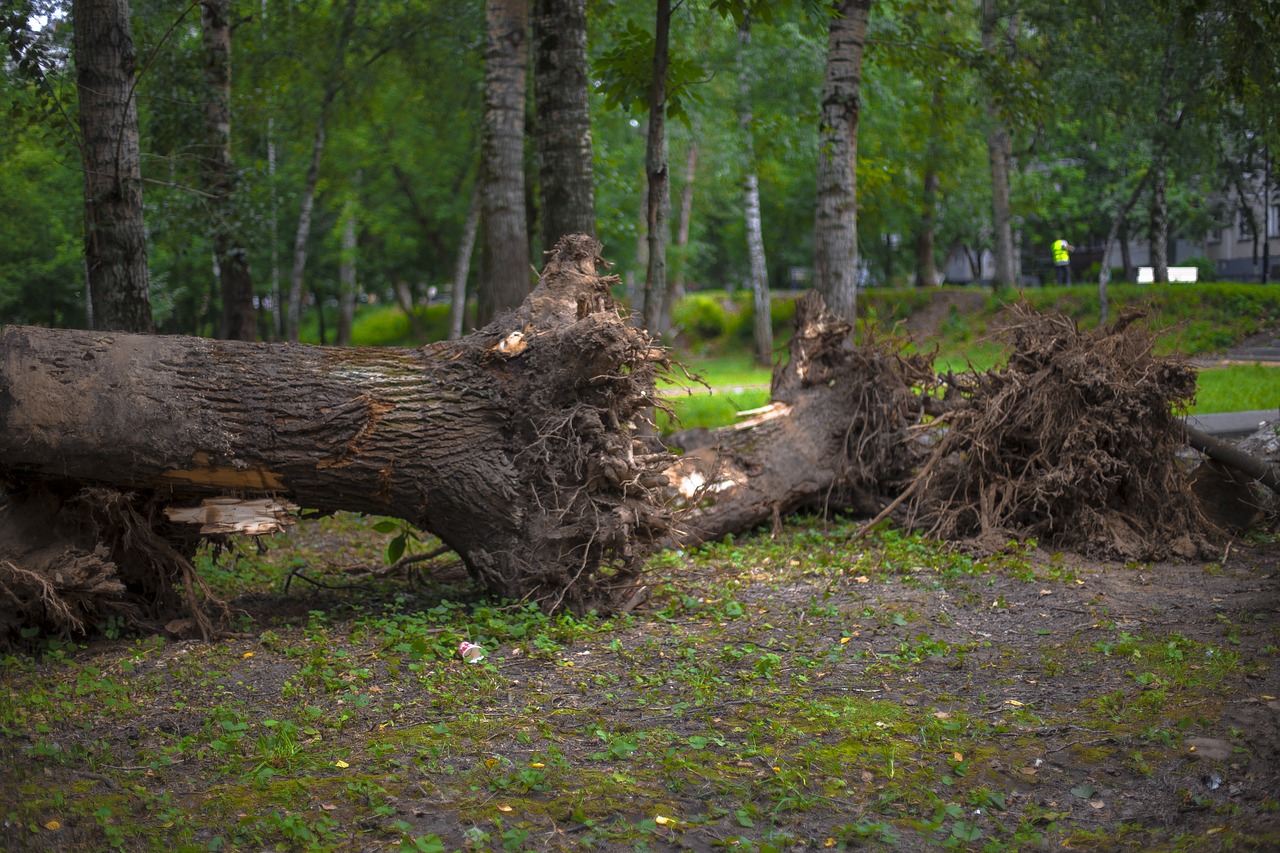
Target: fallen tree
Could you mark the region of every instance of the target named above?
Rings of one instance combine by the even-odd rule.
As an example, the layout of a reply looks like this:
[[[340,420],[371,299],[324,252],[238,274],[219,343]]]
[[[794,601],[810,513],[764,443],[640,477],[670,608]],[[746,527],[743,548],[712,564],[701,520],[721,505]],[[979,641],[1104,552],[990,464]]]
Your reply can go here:
[[[635,417],[653,405],[653,382],[665,355],[618,313],[608,291],[617,279],[597,274],[599,243],[581,235],[561,240],[526,303],[468,338],[412,349],[319,347],[15,327],[0,332],[0,493],[8,496],[0,510],[0,632],[28,623],[76,631],[114,611],[139,621],[171,609],[183,588],[188,606],[201,615],[199,580],[188,561],[200,537],[236,528],[260,533],[287,516],[291,504],[323,512],[344,510],[399,517],[440,538],[460,556],[474,577],[500,596],[538,602],[548,609],[611,610],[633,593],[643,559],[669,523],[656,491],[670,456],[641,452],[631,433]],[[259,502],[247,507],[228,497]]]
[[[786,357],[773,372],[770,404],[707,436],[675,438],[686,453],[670,471],[673,485],[688,506],[671,541],[684,545],[713,540],[766,523],[779,525],[782,516],[806,508],[874,515],[910,481],[928,449],[919,439],[925,414],[938,411],[939,401],[929,394],[937,384],[930,355],[905,352],[905,339],[871,333],[855,344],[850,324],[831,315],[818,292],[810,292],[797,302],[796,326]]]

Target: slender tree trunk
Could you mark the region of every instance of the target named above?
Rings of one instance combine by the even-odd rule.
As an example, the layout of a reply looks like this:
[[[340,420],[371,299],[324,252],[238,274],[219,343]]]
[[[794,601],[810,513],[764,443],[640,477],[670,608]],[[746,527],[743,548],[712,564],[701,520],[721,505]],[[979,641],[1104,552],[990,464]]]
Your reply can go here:
[[[645,164],[647,180],[646,214],[647,265],[642,314],[646,328],[655,334],[660,334],[666,283],[666,245],[670,202],[665,113],[667,104],[666,81],[669,59],[670,0],[657,0],[654,58],[649,100],[649,112]]]
[[[283,332],[284,308],[282,300],[279,252],[279,205],[276,181],[276,148],[274,128],[274,117],[269,115],[267,119],[266,132],[267,166],[268,170],[270,217],[269,225],[271,268],[271,336],[273,340],[281,340]],[[268,31],[267,26],[268,5],[267,0],[261,0],[260,7],[261,23],[260,32],[265,40]],[[273,90],[268,89],[265,97],[269,110],[273,105]]]
[[[85,248],[93,321],[97,329],[152,333],[154,329],[150,301],[146,238],[142,201],[138,125],[134,85],[136,62],[127,0],[74,0],[72,7],[84,184],[85,222]]]
[[[449,340],[456,340],[462,337],[464,324],[467,298],[467,287],[472,255],[480,216],[479,187],[473,186],[469,206],[459,244],[455,265],[451,302]]]
[[[743,167],[743,192],[745,227],[750,264],[754,314],[753,326],[756,363],[769,367],[772,362],[773,344],[768,276],[763,237],[758,178],[755,165],[753,118],[748,50],[750,42],[750,18],[746,16],[739,30],[738,61],[738,105]]]
[[[1121,253],[1122,271],[1124,278],[1124,282],[1135,282],[1134,267],[1131,255],[1129,228],[1128,228],[1127,220],[1121,223],[1118,238]]]
[[[1150,215],[1150,238],[1153,272],[1153,283],[1168,283],[1168,214],[1167,191],[1167,170],[1162,157],[1158,157],[1151,170],[1152,180]]]
[[[673,265],[674,294],[677,299],[683,296],[686,281],[688,260],[687,254],[690,234],[694,187],[696,180],[699,146],[696,139],[691,139],[686,153],[680,199],[679,216],[673,243],[676,261]]]
[[[345,213],[339,267],[339,305],[335,344],[339,346],[347,346],[351,344],[351,339],[358,288],[357,281],[357,227],[356,206],[354,202],[348,202]]]
[[[525,0],[486,0],[485,85],[480,169],[483,241],[477,299],[477,324],[484,325],[500,312],[518,306],[529,292],[529,256],[523,162],[528,11]]]
[[[926,169],[923,179],[922,210],[916,237],[916,284],[920,287],[932,287],[939,284],[935,252],[936,201],[939,182],[939,174],[930,162]]]
[[[1109,315],[1108,294],[1108,286],[1110,275],[1110,268],[1106,260],[1128,215],[1141,196],[1147,183],[1152,178],[1152,170],[1148,169],[1134,188],[1126,202],[1114,215],[1103,249],[1103,262],[1100,266],[1098,288],[1100,317],[1099,321],[1100,325],[1107,324]]]
[[[856,163],[862,61],[871,0],[841,0],[830,23],[827,61],[820,114],[815,221],[815,243],[814,286],[823,297],[832,314],[853,324],[856,317],[858,251],[857,224]]]
[[[594,177],[588,96],[587,21],[586,0],[534,0],[532,20],[534,52],[533,70],[536,108],[535,138],[539,158],[543,249],[550,250],[563,235],[578,233],[595,235]]]
[[[936,82],[930,104],[930,137],[926,148],[922,188],[921,215],[916,237],[916,285],[922,287],[931,287],[939,284],[935,250],[935,239],[937,208],[937,198],[940,181],[938,169],[942,129],[943,88],[941,82]]]
[[[347,47],[354,29],[358,0],[347,0],[332,64],[324,89],[312,145],[312,154],[304,186],[294,247],[285,335],[287,340],[294,342],[298,340],[305,269],[308,253],[307,249],[320,166],[325,145],[327,121],[332,105],[343,83],[342,72],[345,65]]]
[[[993,97],[989,92],[986,109],[988,121],[987,141],[992,187],[992,193],[995,267],[993,277],[993,288],[998,291],[1016,285],[1010,185],[1012,166],[1012,146],[1007,124]],[[998,49],[996,30],[998,22],[997,0],[982,0],[980,27],[983,51],[993,57]],[[1011,21],[1009,25],[1010,35],[1015,32],[1016,24]]]
[[[257,340],[257,328],[253,282],[246,249],[240,237],[235,201],[238,180],[233,161],[230,105],[231,87],[231,53],[230,0],[203,0],[201,21],[207,98],[204,109],[209,150],[205,165],[214,231],[214,250],[217,257],[221,290],[221,313],[220,336],[227,339]]]

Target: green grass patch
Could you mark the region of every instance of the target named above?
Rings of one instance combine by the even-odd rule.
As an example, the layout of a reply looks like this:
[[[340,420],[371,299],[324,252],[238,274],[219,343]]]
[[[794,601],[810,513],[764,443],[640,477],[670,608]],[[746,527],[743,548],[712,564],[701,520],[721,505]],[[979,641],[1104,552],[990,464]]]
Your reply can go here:
[[[1250,365],[1233,365],[1204,369],[1199,372],[1196,401],[1189,411],[1194,414],[1274,409],[1280,406],[1280,366],[1254,364]]]

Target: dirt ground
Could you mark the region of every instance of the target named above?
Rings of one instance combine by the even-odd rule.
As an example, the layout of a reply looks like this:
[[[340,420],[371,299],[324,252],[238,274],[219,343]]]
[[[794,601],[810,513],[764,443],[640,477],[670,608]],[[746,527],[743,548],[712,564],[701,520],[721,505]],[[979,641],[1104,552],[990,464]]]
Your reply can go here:
[[[4,658],[0,732],[0,848],[7,850],[561,850],[1025,849],[1190,850],[1280,849],[1280,545],[1269,538],[1232,547],[1215,563],[1102,564],[1025,548],[981,561],[893,530],[852,542],[856,522],[792,519],[777,539],[761,534],[653,560],[650,597],[632,614],[610,620],[553,618],[488,601],[454,570],[426,579],[353,582],[339,567],[373,559],[382,542],[362,521],[306,522],[265,557],[242,560],[222,581],[239,589],[240,635],[213,644],[154,636],[43,644]],[[459,638],[478,641],[488,657],[471,666],[456,657]]]

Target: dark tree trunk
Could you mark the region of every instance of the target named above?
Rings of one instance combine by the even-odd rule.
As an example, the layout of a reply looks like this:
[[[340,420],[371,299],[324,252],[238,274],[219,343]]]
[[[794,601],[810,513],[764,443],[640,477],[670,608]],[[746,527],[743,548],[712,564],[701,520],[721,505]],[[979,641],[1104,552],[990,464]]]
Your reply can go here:
[[[1150,233],[1151,261],[1153,268],[1153,282],[1158,283],[1168,283],[1168,232],[1167,171],[1163,160],[1158,157],[1151,170],[1152,182],[1150,213]]]
[[[620,319],[608,292],[615,279],[596,275],[598,242],[581,235],[566,238],[554,251],[537,289],[515,313],[467,338],[416,349],[313,347],[6,327],[0,337],[0,481],[12,504],[0,513],[0,566],[40,574],[49,589],[58,587],[57,566],[95,558],[108,581],[140,540],[179,562],[193,537],[159,521],[142,530],[100,530],[93,542],[29,541],[31,529],[54,529],[14,521],[40,511],[64,522],[85,487],[109,489],[134,509],[129,518],[156,521],[166,507],[190,507],[206,497],[280,497],[323,512],[344,510],[400,517],[439,537],[459,554],[474,576],[500,595],[578,611],[612,609],[632,595],[648,544],[664,531],[665,516],[649,486],[661,484],[669,455],[639,455],[627,427],[637,411],[650,403],[660,351],[650,348],[648,336]],[[52,618],[38,597],[19,608],[31,622]]]
[[[72,5],[84,186],[85,218],[85,250],[93,323],[99,329],[151,333],[154,327],[150,303],[146,240],[142,201],[138,125],[134,83],[136,64],[127,0],[75,0]]]
[[[257,327],[253,283],[246,250],[240,237],[234,200],[238,181],[232,158],[230,97],[231,93],[231,34],[229,0],[204,0],[201,5],[205,79],[207,88],[207,98],[204,107],[209,149],[205,165],[213,223],[214,250],[217,260],[221,290],[221,337],[236,340],[257,340]]]
[[[480,168],[483,242],[477,297],[477,324],[486,324],[500,312],[518,307],[529,292],[529,257],[523,164],[528,11],[525,0],[486,0],[485,86]]]
[[[588,94],[587,32],[586,0],[534,0],[532,20],[534,51],[533,71],[536,106],[536,140],[540,169],[542,238],[544,247],[550,249],[563,235],[579,233],[595,235],[594,177]]]
[[[666,293],[666,251],[670,198],[665,115],[667,103],[666,82],[669,59],[670,0],[657,0],[654,58],[649,100],[649,119],[647,133],[645,165],[647,178],[647,193],[646,200],[647,266],[642,314],[646,327],[656,335],[662,331],[663,304]]]
[[[992,190],[995,269],[993,273],[993,288],[998,291],[1016,285],[1011,199],[1012,145],[1006,119],[997,106],[994,93],[988,93],[987,109],[988,125],[987,139]],[[998,12],[995,0],[982,0],[980,26],[982,47],[989,56],[994,56],[997,49],[997,34]],[[1016,24],[1011,20],[1009,26],[1010,35],[1015,32]]]
[[[819,123],[819,141],[815,222],[815,253],[814,288],[824,296],[828,309],[837,317],[853,322],[856,315],[858,246],[857,227],[856,163],[862,62],[871,0],[842,0],[830,22],[828,52]]]

